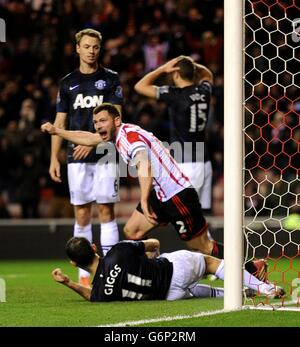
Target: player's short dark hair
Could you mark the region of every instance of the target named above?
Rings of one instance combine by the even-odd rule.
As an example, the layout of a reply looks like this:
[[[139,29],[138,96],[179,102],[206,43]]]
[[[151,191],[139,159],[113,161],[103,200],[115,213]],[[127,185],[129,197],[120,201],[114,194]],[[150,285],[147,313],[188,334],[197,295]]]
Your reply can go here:
[[[104,103],[94,108],[93,112],[93,116],[94,115],[102,111],[104,111],[106,110],[113,118],[120,117],[120,113],[117,106],[114,105],[110,103]]]
[[[181,78],[188,81],[193,81],[195,76],[195,66],[192,59],[191,58],[186,56],[182,56],[180,60],[175,64],[174,65],[175,67],[179,67],[180,69],[178,72]]]
[[[102,36],[100,32],[93,29],[88,28],[83,30],[82,30],[76,33],[75,36],[76,44],[79,44],[83,36],[89,36],[93,37],[98,38],[98,39],[101,45],[102,40]]]
[[[73,237],[67,242],[66,247],[66,252],[69,258],[73,261],[80,267],[85,267],[91,264],[92,264],[93,260],[95,256],[94,250],[92,248],[90,243],[86,238],[82,237]]]

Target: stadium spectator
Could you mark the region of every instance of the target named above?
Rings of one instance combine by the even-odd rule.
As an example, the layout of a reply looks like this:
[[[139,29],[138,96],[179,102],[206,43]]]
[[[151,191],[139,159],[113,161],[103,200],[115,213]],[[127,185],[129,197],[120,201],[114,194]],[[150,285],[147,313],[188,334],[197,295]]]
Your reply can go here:
[[[59,94],[57,102],[57,112],[54,124],[60,128],[65,128],[68,122],[69,129],[76,130],[93,131],[92,109],[103,102],[111,102],[121,107],[122,101],[122,91],[117,73],[99,65],[98,60],[102,38],[101,33],[89,28],[76,33],[76,50],[79,56],[80,62],[79,68],[66,76],[60,81]],[[92,227],[91,223],[92,211],[92,203],[96,201],[98,209],[98,215],[101,226],[101,242],[103,255],[119,240],[119,234],[114,212],[114,203],[118,201],[118,188],[119,182],[116,163],[105,163],[99,164],[100,157],[92,147],[84,146],[76,146],[70,141],[68,147],[68,179],[71,201],[74,206],[75,215],[74,236],[80,235],[92,242]],[[63,140],[57,136],[52,136],[51,159],[49,171],[52,181],[61,182],[61,169],[58,154]],[[80,268],[79,275],[80,281],[88,283],[89,274]],[[108,170],[115,171],[114,176],[108,175]]]
[[[52,181],[53,195],[50,201],[49,205],[49,209],[47,217],[52,218],[74,218],[74,209],[69,200],[69,191],[67,181],[68,183],[67,170],[67,151],[65,148],[61,148],[58,154],[59,161],[61,165],[60,169],[61,177],[61,183],[59,183]]]
[[[149,34],[147,42],[143,47],[145,63],[145,72],[148,72],[154,69],[163,64],[166,60],[167,52],[168,54],[169,44],[166,42],[162,42],[157,34],[151,33],[153,34]]]
[[[202,35],[202,43],[203,61],[205,65],[211,64],[210,65],[216,64],[215,65],[219,66],[221,65],[222,55],[222,43],[223,45],[222,39],[218,37],[211,31],[204,31]]]
[[[19,122],[18,127],[21,131],[28,131],[26,130],[31,129],[35,128],[34,124],[36,119],[36,109],[33,100],[28,98],[23,101],[21,106],[20,113],[20,118]]]
[[[210,239],[207,234],[208,225],[203,215],[196,190],[192,186],[189,180],[180,169],[176,162],[158,139],[152,134],[135,125],[122,123],[118,107],[107,103],[96,107],[93,112],[93,117],[96,133],[77,131],[68,131],[54,126],[50,123],[46,123],[41,127],[42,131],[52,134],[81,145],[96,146],[100,143],[113,142],[124,161],[130,166],[136,166],[141,193],[140,203],[130,217],[123,230],[127,239],[136,240],[143,239],[148,232],[158,225],[172,223],[181,240],[186,242],[187,247],[193,250],[223,258],[223,245]],[[246,269],[261,279],[266,280],[266,263],[263,259],[256,262],[250,261],[246,263]]]
[[[224,280],[224,261],[216,258],[199,253],[182,250],[170,253],[164,253],[158,256],[148,257],[145,252],[158,253],[160,245],[158,240],[152,239],[141,241],[126,241],[120,242],[111,249],[103,259],[99,257],[95,244],[91,244],[84,238],[74,237],[67,242],[66,252],[73,265],[84,268],[94,276],[92,288],[74,282],[58,268],[52,271],[53,279],[73,290],[87,300],[92,302],[111,301],[146,300],[161,300],[165,299],[171,301],[196,297],[223,297],[223,288],[215,288],[197,283],[206,274],[214,274],[220,279]],[[244,271],[244,285],[270,298],[284,296],[283,288],[267,283],[261,282],[246,271]]]
[[[11,142],[8,138],[3,136],[0,140],[0,155],[2,162],[6,164],[2,166],[0,174],[0,192],[6,192],[9,196],[13,192],[11,191],[15,189],[15,185],[16,171],[18,167],[18,163],[20,160],[20,154],[18,150]]]
[[[20,203],[22,208],[22,218],[39,218],[38,205],[40,197],[39,182],[41,175],[41,169],[36,160],[33,153],[28,152],[24,154],[23,159],[23,166],[20,170],[17,175],[17,194],[16,192],[17,199]]]
[[[1,194],[0,197],[0,219],[7,219],[11,218],[11,216],[8,210],[6,202],[3,196]]]

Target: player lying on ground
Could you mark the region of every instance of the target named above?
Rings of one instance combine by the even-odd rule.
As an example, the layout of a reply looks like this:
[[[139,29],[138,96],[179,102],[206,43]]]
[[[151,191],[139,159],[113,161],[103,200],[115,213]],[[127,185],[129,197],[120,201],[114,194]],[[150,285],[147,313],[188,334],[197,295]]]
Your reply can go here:
[[[103,104],[94,108],[93,115],[94,125],[96,133],[81,131],[70,131],[58,128],[49,123],[42,124],[41,130],[61,137],[79,145],[96,146],[100,143],[112,141],[125,162],[129,165],[136,166],[141,190],[141,198],[140,203],[127,222],[123,230],[127,239],[136,240],[143,239],[148,232],[159,224],[165,225],[171,222],[179,235],[180,239],[186,242],[188,248],[206,254],[224,258],[220,253],[215,252],[215,248],[220,250],[221,246],[216,247],[216,243],[208,238],[207,231],[208,226],[201,207],[196,190],[192,186],[186,175],[181,171],[176,162],[160,141],[151,133],[135,125],[121,122],[121,118],[118,108],[111,104]],[[245,268],[262,280],[258,274],[257,267],[251,261],[252,269]],[[263,261],[260,268],[265,276]]]
[[[160,245],[158,239],[150,239],[142,241],[123,241],[112,247],[105,257],[101,259],[97,253],[97,247],[84,238],[80,237],[74,237],[67,242],[66,252],[73,265],[84,269],[94,276],[92,288],[87,287],[73,281],[59,269],[53,270],[52,275],[54,280],[69,287],[89,301],[113,301],[136,300],[175,300],[196,297],[202,297],[223,296],[223,290],[218,288],[214,289],[209,286],[202,285],[197,283],[206,274],[213,274],[224,280],[224,261],[201,253],[182,250],[169,253],[164,253],[157,257],[149,258],[145,252],[159,252]],[[244,270],[244,285],[258,292],[271,298],[284,295],[283,289],[272,284],[262,282]]]

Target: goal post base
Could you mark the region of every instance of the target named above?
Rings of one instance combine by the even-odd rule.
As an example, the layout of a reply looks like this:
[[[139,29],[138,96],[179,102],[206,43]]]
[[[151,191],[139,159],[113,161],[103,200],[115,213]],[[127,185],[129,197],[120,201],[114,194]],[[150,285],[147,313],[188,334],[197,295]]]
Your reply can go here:
[[[246,305],[241,308],[244,310],[254,310],[273,311],[287,311],[296,312],[300,312],[300,308],[299,306],[295,307],[284,306],[272,305]],[[291,302],[289,303],[293,304],[293,302]]]

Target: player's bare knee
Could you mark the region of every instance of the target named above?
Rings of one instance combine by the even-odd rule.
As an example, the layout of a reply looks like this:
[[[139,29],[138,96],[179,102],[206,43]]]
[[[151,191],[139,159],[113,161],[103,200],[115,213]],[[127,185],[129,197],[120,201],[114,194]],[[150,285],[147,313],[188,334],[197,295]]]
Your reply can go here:
[[[98,204],[98,209],[100,222],[103,223],[107,223],[115,219],[114,210],[114,204],[110,203],[111,204]]]
[[[123,233],[125,238],[128,239],[134,239],[135,234],[136,233],[131,231],[133,230],[129,228],[127,224],[126,224],[123,229]]]
[[[123,229],[123,232],[126,239],[131,240],[140,240],[144,238],[145,232],[136,229],[127,224],[126,224]]]
[[[75,214],[76,222],[82,227],[86,226],[87,225],[91,222],[91,209],[89,205],[84,205],[86,206],[75,206]]]

